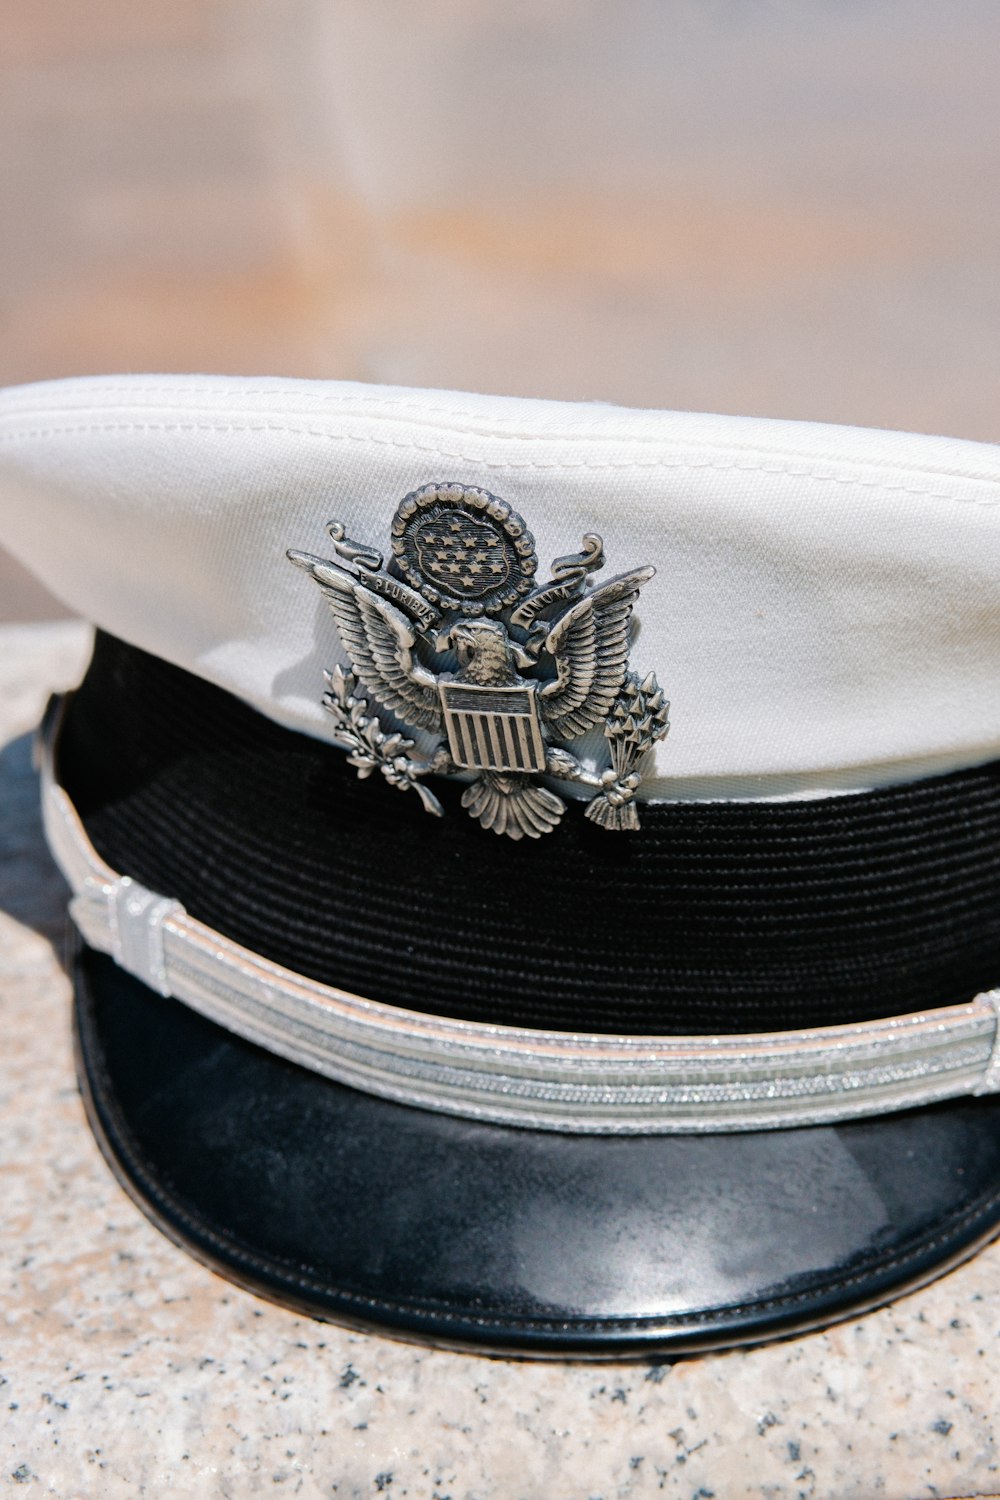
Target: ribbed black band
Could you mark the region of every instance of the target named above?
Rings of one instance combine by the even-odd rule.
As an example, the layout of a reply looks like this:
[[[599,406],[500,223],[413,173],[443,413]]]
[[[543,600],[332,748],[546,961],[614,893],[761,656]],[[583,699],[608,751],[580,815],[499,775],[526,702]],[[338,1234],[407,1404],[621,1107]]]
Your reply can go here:
[[[591,824],[574,805],[546,839],[516,843],[481,830],[458,806],[460,787],[435,783],[447,814],[439,820],[377,776],[361,783],[341,751],[275,725],[220,689],[110,637],[98,634],[92,666],[72,705],[62,740],[59,773],[99,853],[116,869],[183,903],[192,915],[257,952],[303,974],[391,1004],[481,1021],[588,1031],[728,1033],[859,1021],[962,1001],[1000,982],[1000,763],[876,792],[806,802],[644,805],[639,833],[610,833]]]

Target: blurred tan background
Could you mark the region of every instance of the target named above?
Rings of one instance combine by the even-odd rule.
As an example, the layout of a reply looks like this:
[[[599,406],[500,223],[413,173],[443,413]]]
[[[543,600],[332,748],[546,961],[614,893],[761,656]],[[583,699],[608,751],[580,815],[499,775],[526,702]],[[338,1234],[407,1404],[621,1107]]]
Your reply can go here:
[[[1000,439],[1000,88],[1000,7],[988,0],[596,0],[115,0],[0,0],[0,382],[109,371],[218,371],[335,377],[901,427]],[[59,609],[12,561],[0,555],[0,619],[47,619]]]

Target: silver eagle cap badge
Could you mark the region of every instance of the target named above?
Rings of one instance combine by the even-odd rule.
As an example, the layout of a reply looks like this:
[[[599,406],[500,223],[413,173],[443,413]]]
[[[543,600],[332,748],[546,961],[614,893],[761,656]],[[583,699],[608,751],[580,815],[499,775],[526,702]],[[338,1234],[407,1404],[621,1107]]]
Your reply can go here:
[[[441,816],[442,806],[423,777],[474,772],[461,803],[485,828],[518,840],[552,831],[566,809],[565,801],[535,778],[542,776],[594,788],[584,815],[611,831],[639,828],[636,800],[641,759],[669,730],[669,706],[652,672],[641,678],[629,669],[632,612],[640,591],[656,569],[641,566],[592,587],[590,576],[605,564],[602,538],[584,535],[583,551],[554,560],[549,581],[538,586],[536,545],[522,518],[509,504],[480,487],[432,482],[402,499],[392,522],[392,557],[387,567],[381,552],[349,539],[339,521],[326,527],[337,556],[332,560],[289,549],[287,558],[310,573],[330,606],[351,668],[327,672],[323,705],[335,722],[335,738],[363,779],[379,769],[392,786],[416,791],[427,811]],[[603,722],[611,763],[602,773],[590,770],[564,746]],[[426,755],[415,754],[414,729],[439,738]],[[369,696],[394,718],[388,725],[372,709]]]

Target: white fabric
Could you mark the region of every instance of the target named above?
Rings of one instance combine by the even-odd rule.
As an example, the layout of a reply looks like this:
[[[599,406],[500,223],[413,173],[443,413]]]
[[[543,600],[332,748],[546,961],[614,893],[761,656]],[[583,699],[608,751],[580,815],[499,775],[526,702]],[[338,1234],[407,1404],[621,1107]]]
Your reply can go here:
[[[519,509],[536,538],[542,568],[593,530],[604,536],[609,574],[651,562],[659,571],[639,600],[633,666],[655,671],[673,705],[671,735],[658,749],[641,791],[654,798],[811,795],[858,789],[990,760],[1000,753],[1000,448],[964,441],[827,426],[331,383],[239,378],[142,376],[54,382],[0,392],[0,540],[72,608],[102,627],[225,688],[281,723],[323,739],[331,734],[320,705],[324,668],[344,659],[335,627],[310,580],[284,558],[288,547],[324,553],[326,521],[338,517],[351,537],[386,550],[392,513],[403,494],[435,479],[485,485]]]

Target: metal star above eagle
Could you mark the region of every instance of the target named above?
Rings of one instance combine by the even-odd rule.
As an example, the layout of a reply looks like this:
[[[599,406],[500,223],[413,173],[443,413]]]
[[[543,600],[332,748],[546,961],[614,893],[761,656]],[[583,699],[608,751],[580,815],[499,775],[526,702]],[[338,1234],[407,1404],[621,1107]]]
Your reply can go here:
[[[626,830],[640,827],[635,798],[641,759],[668,732],[668,706],[652,672],[641,679],[629,669],[632,612],[641,589],[656,570],[642,566],[592,587],[590,575],[604,565],[603,541],[596,534],[583,537],[583,551],[554,560],[549,581],[537,586],[535,543],[518,512],[483,488],[435,482],[403,498],[392,522],[392,559],[386,567],[382,553],[348,539],[340,522],[328,523],[335,560],[289,549],[289,560],[310,572],[330,605],[351,668],[329,672],[323,703],[335,722],[337,739],[362,778],[379,769],[392,786],[417,791],[427,811],[441,815],[441,803],[422,779],[429,774],[476,773],[462,794],[462,804],[486,828],[516,839],[540,836],[556,827],[567,804],[537,777],[576,782],[595,789],[584,814],[605,829]],[[602,773],[591,772],[565,747],[602,721],[612,764]],[[436,749],[421,758],[404,731],[423,729],[441,737]],[[374,698],[397,722],[386,726],[364,696]]]

